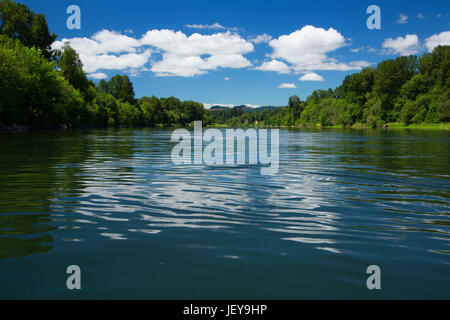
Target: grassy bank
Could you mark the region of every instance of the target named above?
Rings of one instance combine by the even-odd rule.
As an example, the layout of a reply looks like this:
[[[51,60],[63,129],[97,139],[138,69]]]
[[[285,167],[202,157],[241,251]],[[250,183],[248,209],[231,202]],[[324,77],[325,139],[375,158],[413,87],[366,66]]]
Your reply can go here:
[[[389,123],[384,127],[379,129],[391,130],[392,129],[396,130],[399,129],[425,130],[450,130],[450,123],[446,123],[432,124],[429,123],[415,124],[406,125],[402,123]],[[360,129],[369,129],[371,128],[366,125],[358,124],[354,124],[351,128]],[[343,128],[343,126],[335,126],[332,128]]]
[[[424,130],[450,130],[450,123],[428,124],[430,123],[415,124],[407,125],[400,123],[389,123],[385,126],[377,129],[391,130],[392,129],[398,130],[401,129]],[[364,124],[358,123],[347,128],[358,129],[374,129]],[[341,129],[346,127],[339,125],[334,126],[324,127],[319,126],[316,128],[326,128]]]
[[[425,124],[427,123],[421,124],[412,124],[408,126],[403,125],[405,124],[397,123],[393,123],[389,124],[389,129],[411,129],[432,130],[450,130],[450,123],[430,124]]]
[[[381,129],[387,130],[394,129],[396,130],[401,129],[426,130],[450,130],[450,123],[430,124],[426,123],[406,125],[401,123],[388,123],[385,127],[377,129]],[[254,125],[245,127],[252,128],[281,128],[287,129],[291,128],[302,129],[302,128],[307,129],[317,128],[318,129],[330,129],[328,128],[337,129],[351,128],[354,129],[374,129],[369,126],[357,123],[350,127],[345,127],[341,125],[331,126],[319,126],[321,125],[313,126],[290,127],[288,126],[258,126],[260,127]],[[225,124],[212,124],[207,126],[211,128],[227,128],[232,126]]]

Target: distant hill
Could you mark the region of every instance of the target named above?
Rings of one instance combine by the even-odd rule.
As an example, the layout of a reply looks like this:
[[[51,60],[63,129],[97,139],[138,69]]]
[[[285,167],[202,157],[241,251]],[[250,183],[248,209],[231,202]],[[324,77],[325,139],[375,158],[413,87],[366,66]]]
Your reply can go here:
[[[251,113],[256,112],[262,112],[266,110],[272,110],[280,107],[272,106],[264,106],[256,108],[245,106],[247,105],[242,105],[236,106],[233,108],[228,107],[224,106],[216,105],[217,106],[212,106],[210,109],[210,111],[222,111],[234,109],[238,110],[242,110],[243,112],[247,112]]]
[[[263,106],[256,109],[258,110],[256,111],[261,112],[267,110],[272,110],[277,109],[282,107],[270,106]]]
[[[228,107],[220,106],[216,105],[218,106],[213,106],[208,110],[212,111],[227,110],[231,108]]]

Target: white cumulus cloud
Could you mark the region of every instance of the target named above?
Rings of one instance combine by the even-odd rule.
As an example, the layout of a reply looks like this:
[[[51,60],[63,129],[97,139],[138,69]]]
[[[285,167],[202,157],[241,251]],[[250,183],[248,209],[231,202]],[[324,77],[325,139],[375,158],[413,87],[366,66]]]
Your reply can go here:
[[[243,39],[238,34],[229,32],[212,34],[213,35],[203,35],[195,33],[188,37],[187,35],[180,31],[176,32],[172,30],[151,30],[146,33],[141,40],[142,44],[154,46],[162,50],[179,55],[187,56],[208,54],[211,55],[245,54],[254,50],[253,46],[250,42]]]
[[[275,60],[270,60],[272,61],[267,61],[262,64],[261,66],[255,67],[255,70],[266,71],[271,71],[276,72],[282,74],[286,74],[290,72],[291,71],[289,66],[285,63],[281,61]]]
[[[425,45],[430,52],[436,47],[439,45],[450,45],[450,31],[446,31],[439,34],[432,35],[432,36],[426,39],[425,40]]]
[[[113,31],[103,30],[91,36],[93,38],[79,38],[63,39],[52,44],[52,49],[61,49],[66,41],[77,51],[84,66],[84,70],[88,73],[94,73],[99,70],[123,70],[131,68],[142,68],[149,60],[151,56],[152,50],[148,48],[144,49],[138,49],[142,46],[139,40],[121,34]]]
[[[250,39],[250,41],[254,43],[255,44],[265,43],[269,43],[272,39],[272,36],[269,35],[265,33],[260,35],[259,35]]]
[[[383,44],[383,48],[387,49],[389,52],[405,56],[417,54],[420,50],[420,43],[419,39],[417,35],[407,35],[404,37],[399,37],[395,39],[390,38],[386,39]]]
[[[269,45],[273,48],[272,59],[282,60],[290,64],[290,68],[297,72],[305,72],[317,70],[337,70],[341,71],[354,70],[359,70],[360,67],[341,62],[333,58],[328,56],[328,54],[341,48],[347,45],[346,40],[343,35],[333,28],[325,29],[307,25],[301,29],[293,32],[288,35],[283,35],[276,39],[270,40]],[[258,68],[260,70],[273,71],[263,65]]]
[[[280,84],[278,87],[278,88],[287,89],[293,89],[297,88],[295,84],[293,83],[282,83],[284,84]]]
[[[118,53],[124,52],[135,53],[137,48],[141,46],[140,41],[131,37],[121,34],[117,32],[106,30],[102,30],[92,36],[92,39],[96,41],[101,49],[105,52]]]
[[[108,77],[107,74],[103,73],[92,73],[87,75],[89,76],[87,77],[98,80],[105,79]]]
[[[298,79],[301,81],[315,81],[320,82],[324,81],[324,78],[321,76],[313,72],[310,72],[303,75],[303,76]]]
[[[58,40],[52,45],[52,49],[61,49],[66,41],[79,53],[84,66],[84,70],[88,73],[94,74],[101,70],[124,70],[135,74],[141,71],[153,71],[158,76],[175,76],[190,77],[207,73],[220,68],[244,68],[252,65],[243,55],[253,51],[254,47],[252,43],[242,38],[237,33],[226,32],[209,35],[203,35],[196,33],[189,36],[180,31],[176,32],[172,30],[150,30],[142,38],[138,39],[113,31],[103,30],[88,38],[75,38]],[[163,59],[154,59],[149,67],[152,52],[160,52]]]
[[[153,64],[151,70],[160,76],[182,76],[189,77],[204,74],[211,70],[215,70],[218,68],[244,68],[253,65],[243,55],[254,50],[253,44],[242,38],[237,34],[228,32],[209,35],[193,34],[189,37],[180,31],[176,32],[169,30],[151,30],[146,33],[141,40],[143,44],[155,47],[163,51],[163,59]]]

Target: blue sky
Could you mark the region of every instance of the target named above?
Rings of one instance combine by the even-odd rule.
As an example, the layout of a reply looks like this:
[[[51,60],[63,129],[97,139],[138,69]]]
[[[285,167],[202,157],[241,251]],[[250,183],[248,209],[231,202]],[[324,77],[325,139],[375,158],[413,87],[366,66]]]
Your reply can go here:
[[[439,0],[427,1],[336,1],[332,0],[300,1],[252,1],[184,0],[180,1],[156,0],[149,1],[137,0],[74,0],[21,0],[34,11],[45,14],[51,30],[58,35],[58,46],[68,39],[79,52],[86,70],[92,78],[110,77],[116,74],[129,74],[134,84],[137,97],[155,95],[159,97],[176,96],[183,100],[193,100],[208,104],[286,105],[289,97],[295,94],[304,99],[315,89],[325,89],[337,87],[346,75],[356,72],[361,68],[396,56],[427,52],[438,44],[450,44],[450,13],[448,1]],[[66,8],[73,3],[81,8],[81,30],[68,30]],[[378,5],[381,10],[381,30],[369,30],[366,25],[368,5]]]

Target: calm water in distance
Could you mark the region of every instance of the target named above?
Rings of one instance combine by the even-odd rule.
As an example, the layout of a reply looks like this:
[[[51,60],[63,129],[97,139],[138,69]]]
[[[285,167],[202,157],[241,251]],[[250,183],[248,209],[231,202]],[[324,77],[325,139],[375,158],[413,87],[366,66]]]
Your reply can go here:
[[[450,298],[450,133],[433,131],[335,130],[280,130],[280,171],[276,176],[261,176],[259,166],[210,167],[201,165],[174,166],[171,161],[171,130],[121,129],[81,131],[43,131],[0,134],[0,298],[102,298],[191,299],[428,298]],[[69,291],[66,287],[66,267],[78,264],[82,271],[82,291]],[[382,274],[382,291],[368,291],[366,268],[370,265],[380,265]]]

